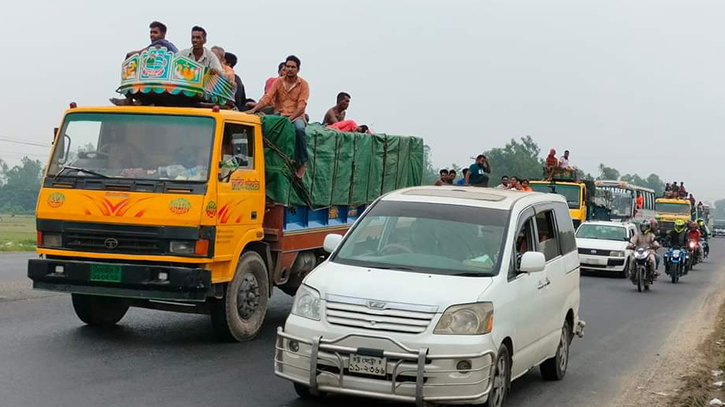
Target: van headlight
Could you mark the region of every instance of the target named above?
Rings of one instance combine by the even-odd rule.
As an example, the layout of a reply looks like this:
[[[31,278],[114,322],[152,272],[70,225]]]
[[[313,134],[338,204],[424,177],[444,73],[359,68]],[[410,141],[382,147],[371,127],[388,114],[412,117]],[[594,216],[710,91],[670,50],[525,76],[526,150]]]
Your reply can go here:
[[[321,301],[319,292],[303,284],[298,290],[295,296],[290,314],[317,321],[321,320]]]
[[[610,256],[612,257],[616,257],[623,258],[625,255],[624,251],[611,251]]]
[[[444,312],[434,330],[434,334],[453,335],[480,335],[490,333],[493,327],[493,304],[489,302],[481,302],[483,303],[464,304],[451,306]]]

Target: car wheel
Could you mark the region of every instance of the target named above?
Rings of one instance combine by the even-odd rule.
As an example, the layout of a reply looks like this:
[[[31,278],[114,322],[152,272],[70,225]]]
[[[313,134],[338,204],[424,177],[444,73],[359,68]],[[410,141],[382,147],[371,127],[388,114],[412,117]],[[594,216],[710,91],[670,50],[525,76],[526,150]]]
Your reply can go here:
[[[628,278],[629,275],[630,259],[626,259],[625,261],[626,261],[624,269],[620,272],[620,277],[623,278]]]
[[[556,381],[564,378],[568,365],[570,344],[572,339],[572,330],[568,320],[563,323],[560,340],[555,356],[543,362],[540,367],[541,373],[545,380]]]
[[[269,296],[269,288],[267,270],[265,264],[260,255],[255,252],[248,252],[241,255],[233,280],[227,284],[223,299],[214,301],[212,307],[212,325],[220,338],[227,341],[247,341],[253,339],[259,331],[266,315],[266,309]]]
[[[113,326],[123,318],[129,309],[129,304],[127,300],[119,298],[79,294],[72,294],[72,302],[74,310],[79,319],[90,326],[107,327]]]
[[[318,391],[314,391],[307,386],[299,383],[293,383],[294,389],[299,398],[304,399],[312,399],[324,397],[325,393],[320,392]]]
[[[488,407],[502,407],[508,394],[510,386],[511,370],[511,360],[508,348],[502,344],[498,351],[496,359],[491,388],[485,406]]]

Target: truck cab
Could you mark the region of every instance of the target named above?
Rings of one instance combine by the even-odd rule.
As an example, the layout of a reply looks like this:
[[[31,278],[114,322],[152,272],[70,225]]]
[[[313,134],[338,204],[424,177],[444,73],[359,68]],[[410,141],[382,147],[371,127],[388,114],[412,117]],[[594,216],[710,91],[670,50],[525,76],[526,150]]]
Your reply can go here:
[[[692,209],[690,201],[686,199],[657,198],[655,201],[655,218],[658,222],[660,233],[666,233],[674,229],[674,223],[678,220],[682,220],[687,223],[693,220],[692,215]]]
[[[556,193],[565,197],[575,229],[582,223],[587,220],[588,209],[587,200],[587,187],[583,182],[563,181],[530,181],[530,186],[535,192]]]

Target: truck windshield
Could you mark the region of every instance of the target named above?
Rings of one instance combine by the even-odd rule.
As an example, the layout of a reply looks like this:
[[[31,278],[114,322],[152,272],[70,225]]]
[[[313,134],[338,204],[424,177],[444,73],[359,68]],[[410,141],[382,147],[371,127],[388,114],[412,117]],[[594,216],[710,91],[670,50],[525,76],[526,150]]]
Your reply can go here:
[[[608,240],[622,241],[628,239],[627,231],[624,227],[607,225],[584,224],[577,230],[576,237],[578,238]]]
[[[61,136],[55,146],[48,172],[49,176],[64,175],[78,177],[104,177],[161,180],[207,181],[215,124],[214,119],[206,117],[105,113],[73,113],[68,115],[61,129]]]
[[[490,276],[498,274],[509,211],[484,208],[437,204],[381,201],[373,207],[353,229],[332,261],[349,265],[425,273],[468,276]]]
[[[556,193],[564,196],[567,201],[567,204],[570,209],[580,209],[580,187],[577,185],[568,185],[544,183],[530,183],[530,187],[537,192],[552,193]]]
[[[688,204],[674,203],[670,203],[656,202],[656,212],[664,213],[668,213],[682,215],[690,215],[690,207]]]

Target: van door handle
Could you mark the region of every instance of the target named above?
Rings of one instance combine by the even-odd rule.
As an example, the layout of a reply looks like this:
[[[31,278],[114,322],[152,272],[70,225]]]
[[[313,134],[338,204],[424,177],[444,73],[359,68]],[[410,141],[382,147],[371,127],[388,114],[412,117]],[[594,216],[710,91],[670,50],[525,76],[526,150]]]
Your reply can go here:
[[[539,281],[537,288],[538,289],[540,290],[545,288],[551,284],[550,280],[547,278],[546,277],[546,281]]]

